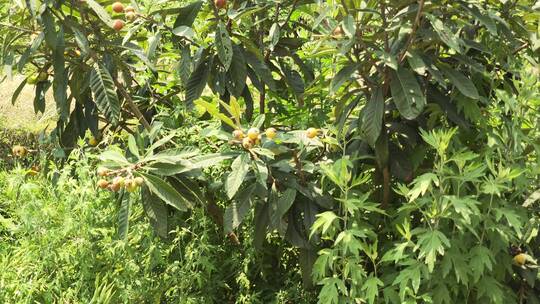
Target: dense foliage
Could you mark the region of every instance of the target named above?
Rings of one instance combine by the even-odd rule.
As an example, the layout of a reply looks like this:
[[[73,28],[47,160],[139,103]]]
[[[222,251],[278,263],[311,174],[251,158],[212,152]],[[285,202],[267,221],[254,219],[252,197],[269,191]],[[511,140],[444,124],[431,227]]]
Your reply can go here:
[[[156,234],[166,242],[178,238],[179,229],[209,229],[195,222],[212,220],[228,241],[214,237],[207,245],[226,252],[231,260],[252,253],[263,258],[241,266],[260,274],[242,286],[243,277],[235,271],[236,289],[257,288],[265,281],[282,290],[283,273],[272,274],[272,269],[285,268],[290,280],[302,273],[300,293],[316,292],[319,303],[414,303],[419,302],[540,303],[535,256],[539,255],[538,227],[540,170],[539,89],[539,6],[531,1],[348,1],[335,2],[285,1],[222,1],[208,2],[132,1],[129,6],[106,1],[43,1],[16,1],[2,12],[2,60],[8,77],[13,71],[29,75],[19,86],[35,85],[34,111],[45,111],[44,92],[52,90],[58,115],[57,125],[42,142],[57,147],[41,157],[60,166],[83,138],[99,152],[99,187],[111,190],[118,203],[118,238],[129,240],[131,216],[140,203]],[[213,263],[221,266],[208,280],[231,281],[218,255]],[[221,291],[233,301],[242,302],[237,292]],[[44,171],[56,184],[55,169],[48,166]],[[192,288],[181,285],[179,293],[191,294]],[[15,155],[26,156],[26,151],[13,150]],[[196,254],[208,249],[201,245]]]

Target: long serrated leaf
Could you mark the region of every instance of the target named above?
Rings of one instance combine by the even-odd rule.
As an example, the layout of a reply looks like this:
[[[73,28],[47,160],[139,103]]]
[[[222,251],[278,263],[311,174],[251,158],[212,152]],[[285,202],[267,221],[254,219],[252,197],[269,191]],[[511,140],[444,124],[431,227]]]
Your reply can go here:
[[[130,163],[126,158],[120,151],[114,150],[106,150],[99,155],[99,159],[103,162],[106,162],[114,165],[119,167],[129,165]]]
[[[426,100],[416,79],[414,74],[409,70],[400,66],[397,71],[391,70],[391,82],[390,84],[393,100],[396,106],[403,117],[410,120],[416,118],[422,111],[426,104]]]
[[[233,121],[228,117],[224,114],[220,112],[218,108],[214,105],[202,100],[197,100],[195,103],[200,106],[205,108],[207,112],[213,116],[214,117],[219,119],[225,123],[233,128],[237,128],[237,127]]]
[[[479,94],[473,82],[468,78],[464,75],[458,71],[451,68],[445,65],[441,65],[437,67],[448,77],[452,84],[456,86],[461,93],[466,96],[473,99],[479,99]]]
[[[130,207],[131,205],[130,197],[129,193],[124,192],[122,196],[121,197],[121,205],[119,210],[118,223],[118,235],[119,239],[125,240],[127,237],[129,226]]]
[[[247,72],[247,67],[242,47],[238,45],[233,45],[233,59],[228,72],[227,73],[226,84],[228,89],[231,94],[237,98],[241,96],[245,86],[246,86]]]
[[[225,26],[222,22],[219,22],[217,28],[215,36],[215,40],[218,56],[226,71],[228,70],[231,64],[233,56],[233,52],[232,43],[227,30]]]
[[[370,99],[367,103],[362,113],[362,132],[365,136],[368,143],[371,147],[374,147],[376,141],[379,136],[382,129],[382,122],[384,111],[384,101],[382,87],[378,87],[373,93]]]
[[[276,204],[276,209],[271,213],[271,217],[270,219],[272,227],[278,227],[283,218],[287,212],[291,207],[295,199],[296,195],[296,190],[292,188],[288,188],[288,189],[284,191],[282,195],[277,199]]]
[[[68,19],[66,23],[72,31],[74,35],[75,41],[80,49],[83,56],[84,55],[85,56],[89,54],[89,43],[87,38],[79,24],[75,22],[72,20]]]
[[[430,21],[434,30],[435,30],[441,40],[451,48],[460,53],[462,52],[462,43],[460,39],[440,20],[436,17],[430,14],[426,14],[426,16]]]
[[[41,15],[41,18],[43,25],[44,36],[46,44],[51,50],[55,50],[57,44],[56,40],[57,38],[57,34],[53,17],[49,10],[50,9],[45,9]]]
[[[56,46],[53,51],[53,67],[54,71],[53,88],[53,94],[57,109],[61,120],[66,120],[69,115],[70,106],[67,94],[68,84],[68,73],[66,69],[64,53],[65,47],[64,33],[63,26],[60,27],[56,40]]]
[[[269,31],[270,43],[270,48],[272,51],[279,41],[280,37],[280,28],[278,23],[273,23]]]
[[[210,69],[210,67],[213,61],[213,57],[203,57],[199,62],[197,66],[190,76],[186,85],[186,98],[185,102],[188,107],[192,107],[194,101],[198,99],[201,95],[207,83]]]
[[[178,15],[176,19],[174,24],[174,28],[176,28],[182,26],[187,26],[191,27],[196,18],[196,17],[202,6],[203,2],[201,1],[195,1],[179,9]]]
[[[190,159],[192,163],[193,168],[201,168],[210,167],[220,163],[225,160],[230,159],[237,155],[236,153],[212,153],[214,154],[210,154],[204,155]]]
[[[347,81],[356,70],[358,68],[358,64],[354,63],[345,66],[333,77],[330,86],[330,93],[333,94],[342,86],[345,81]]]
[[[187,211],[187,209],[192,207],[191,203],[184,198],[175,188],[162,179],[154,175],[139,172],[140,175],[144,177],[145,183],[152,192],[166,203],[181,211]]]
[[[231,171],[228,176],[226,182],[226,192],[228,197],[232,199],[235,195],[243,182],[246,176],[249,171],[250,165],[250,159],[248,153],[243,153],[236,158],[233,162],[231,166]]]
[[[93,10],[102,21],[110,27],[112,28],[113,24],[113,20],[112,19],[105,9],[97,2],[93,0],[86,0],[87,5]]]
[[[262,245],[266,239],[266,235],[269,222],[269,204],[261,203],[256,206],[255,215],[253,223],[254,229],[253,238],[254,248],[261,249]]]
[[[25,86],[27,82],[27,81],[26,77],[19,85],[13,93],[12,96],[11,101],[12,105],[14,105],[18,97]]]
[[[51,84],[50,82],[40,82],[36,84],[36,87],[35,94],[33,103],[35,115],[39,112],[44,113],[45,111],[46,104],[45,99],[45,95],[48,89],[50,88]]]
[[[19,72],[22,73],[25,66],[28,61],[28,60],[33,53],[38,49],[45,38],[45,33],[41,32],[33,41],[29,48],[25,50],[25,51],[21,56],[19,60],[18,65],[17,67]]]
[[[96,64],[92,72],[90,79],[90,85],[94,98],[96,104],[98,108],[111,123],[115,124],[118,122],[120,115],[120,105],[113,80],[106,67],[101,64]]]
[[[276,90],[276,84],[271,71],[265,63],[262,55],[254,53],[254,51],[248,49],[244,52],[245,58],[247,62],[256,73],[256,76],[261,79],[261,81],[265,83],[271,90]]]
[[[223,218],[224,226],[224,232],[227,234],[231,232],[238,227],[249,212],[251,207],[252,201],[252,195],[255,188],[255,184],[252,185],[244,189],[237,194],[237,199],[230,204],[225,210]]]
[[[146,214],[155,230],[158,235],[164,238],[167,237],[168,229],[168,212],[166,204],[155,195],[151,193],[147,186],[143,186],[141,193],[141,198],[142,204]]]

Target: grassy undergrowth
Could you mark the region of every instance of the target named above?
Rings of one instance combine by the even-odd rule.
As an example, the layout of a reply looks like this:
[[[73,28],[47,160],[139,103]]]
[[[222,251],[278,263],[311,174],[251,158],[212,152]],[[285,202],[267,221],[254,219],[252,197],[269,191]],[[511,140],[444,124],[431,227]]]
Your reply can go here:
[[[117,231],[118,203],[109,193],[96,190],[92,159],[80,151],[74,151],[71,163],[60,169],[50,165],[48,176],[26,176],[27,170],[20,166],[8,171],[0,169],[0,303],[303,303],[311,300],[299,292],[299,275],[293,265],[291,269],[273,269],[265,270],[257,267],[260,257],[250,250],[248,244],[237,246],[230,244],[222,235],[221,231],[204,215],[202,209],[185,216],[167,241],[157,237],[143,216],[144,211],[140,203],[132,205],[127,240],[119,240]],[[281,252],[287,256],[291,253]]]

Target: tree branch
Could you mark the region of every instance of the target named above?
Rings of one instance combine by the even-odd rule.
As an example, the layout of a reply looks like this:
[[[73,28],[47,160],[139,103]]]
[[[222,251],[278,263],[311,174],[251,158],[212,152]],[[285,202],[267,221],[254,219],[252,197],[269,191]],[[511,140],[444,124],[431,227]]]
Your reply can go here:
[[[419,0],[418,8],[417,12],[411,32],[405,46],[402,51],[402,52],[398,58],[398,64],[400,64],[404,59],[408,50],[412,43],[416,35],[416,33],[420,23],[420,18],[421,18],[424,6],[425,0]]]
[[[151,131],[151,127],[150,125],[137,106],[129,94],[124,87],[118,80],[114,78],[114,82],[120,92],[125,99],[128,104],[135,115],[139,120],[147,131]]]

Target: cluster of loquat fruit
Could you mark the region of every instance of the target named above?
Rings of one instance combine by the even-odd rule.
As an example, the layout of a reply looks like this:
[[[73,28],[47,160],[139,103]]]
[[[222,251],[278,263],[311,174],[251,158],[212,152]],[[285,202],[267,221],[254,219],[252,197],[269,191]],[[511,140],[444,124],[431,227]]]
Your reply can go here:
[[[130,172],[127,177],[121,176],[118,171],[112,171],[107,168],[101,167],[97,169],[97,174],[102,178],[97,182],[97,186],[102,189],[107,189],[114,192],[118,192],[122,188],[129,192],[133,192],[139,188],[140,186],[144,184],[144,179],[141,177],[133,177]],[[106,178],[113,175],[116,176],[110,181],[106,179]]]
[[[124,7],[124,5],[120,2],[114,2],[111,7],[113,12],[118,13],[125,13],[125,18],[130,22],[132,22],[137,19],[138,15],[135,11],[135,9],[131,6]],[[125,25],[124,21],[120,19],[116,19],[113,21],[112,28],[116,31],[121,31]]]
[[[233,138],[242,144],[243,148],[247,150],[252,149],[255,145],[259,145],[261,141],[263,136],[258,128],[250,128],[246,134],[243,130],[239,129],[234,130],[232,133]],[[273,140],[277,136],[278,132],[275,128],[271,127],[265,130],[264,134],[268,140]],[[312,139],[318,136],[319,130],[315,128],[308,128],[305,132],[306,137]]]

